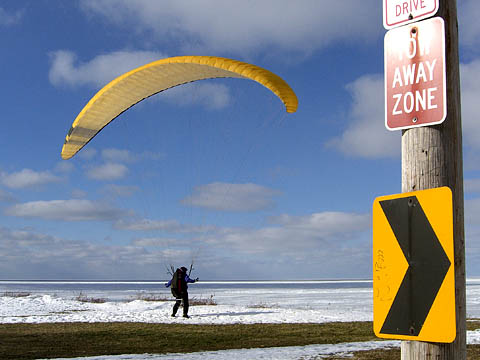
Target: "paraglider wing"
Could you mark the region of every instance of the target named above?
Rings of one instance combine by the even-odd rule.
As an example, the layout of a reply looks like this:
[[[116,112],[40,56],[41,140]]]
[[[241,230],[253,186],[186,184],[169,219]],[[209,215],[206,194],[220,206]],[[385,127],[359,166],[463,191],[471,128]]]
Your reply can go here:
[[[197,80],[229,77],[251,79],[261,84],[277,95],[284,104],[287,112],[294,113],[299,105],[296,95],[287,83],[278,76],[267,70],[254,65],[226,58],[206,56],[183,56],[163,59],[145,65],[130,71],[113,80],[99,91],[87,104],[81,111],[73,123],[66,137],[61,153],[62,159],[70,159],[100,131],[121,113],[142,100],[169,88]]]

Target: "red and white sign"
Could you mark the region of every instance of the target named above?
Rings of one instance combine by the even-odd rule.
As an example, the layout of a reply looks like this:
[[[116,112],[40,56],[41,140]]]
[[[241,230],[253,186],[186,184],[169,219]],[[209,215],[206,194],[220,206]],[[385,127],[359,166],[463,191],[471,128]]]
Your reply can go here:
[[[383,0],[383,21],[385,29],[391,29],[395,27],[434,16],[438,10],[439,4],[439,0]]]
[[[385,121],[387,129],[396,130],[438,124],[444,121],[446,117],[446,81],[445,58],[445,39],[444,22],[442,18],[438,17],[394,29],[387,32],[384,43],[385,49]]]

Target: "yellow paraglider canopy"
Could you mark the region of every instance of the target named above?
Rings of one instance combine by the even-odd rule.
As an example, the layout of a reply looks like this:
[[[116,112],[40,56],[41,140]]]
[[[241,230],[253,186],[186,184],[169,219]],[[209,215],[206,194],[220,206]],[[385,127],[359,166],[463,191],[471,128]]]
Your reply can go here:
[[[208,56],[182,56],[163,59],[142,66],[123,74],[106,85],[93,97],[81,111],[73,123],[66,137],[61,153],[62,159],[70,159],[102,129],[124,111],[142,100],[169,88],[197,80],[229,77],[251,79],[261,84],[278,96],[285,105],[287,112],[292,113],[296,111],[298,104],[297,96],[285,81],[270,71],[254,65],[231,59]]]

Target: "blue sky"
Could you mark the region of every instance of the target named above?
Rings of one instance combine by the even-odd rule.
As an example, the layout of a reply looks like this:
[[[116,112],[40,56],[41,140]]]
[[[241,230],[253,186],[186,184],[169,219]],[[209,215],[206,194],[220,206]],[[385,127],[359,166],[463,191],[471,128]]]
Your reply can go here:
[[[383,30],[380,0],[305,1],[297,2],[275,0],[258,2],[89,0],[67,1],[1,1],[0,6],[0,68],[3,129],[0,133],[0,278],[10,279],[165,279],[167,265],[188,265],[194,260],[195,275],[205,279],[310,279],[371,277],[371,208],[375,197],[401,192],[400,132],[388,132],[384,125],[383,76]],[[208,80],[172,89],[140,103],[120,116],[71,160],[61,161],[60,152],[66,133],[80,110],[101,87],[117,76],[136,67],[161,58],[182,55],[207,55],[229,57],[265,67],[287,80],[299,98],[298,112],[287,115],[280,100],[256,82],[236,79]],[[480,3],[475,0],[459,1],[459,16],[464,146],[467,276],[480,276],[480,164],[480,126],[474,106],[480,95],[480,27],[475,14],[480,14]]]

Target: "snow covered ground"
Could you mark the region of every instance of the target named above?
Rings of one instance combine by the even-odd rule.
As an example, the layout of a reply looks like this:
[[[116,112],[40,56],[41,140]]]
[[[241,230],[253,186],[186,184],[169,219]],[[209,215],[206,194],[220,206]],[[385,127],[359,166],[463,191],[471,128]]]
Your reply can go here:
[[[0,323],[34,323],[67,322],[138,322],[164,323],[185,322],[184,318],[178,316],[174,318],[170,317],[173,302],[155,302],[136,300],[125,302],[88,303],[70,299],[59,298],[51,295],[38,295],[25,297],[6,297],[0,298]],[[367,304],[358,304],[358,309],[353,306],[334,304],[327,305],[321,309],[307,308],[288,308],[269,303],[247,305],[227,304],[219,304],[215,306],[191,306],[189,313],[191,317],[187,322],[191,324],[224,324],[239,323],[243,324],[262,323],[319,323],[335,321],[368,321],[372,319],[371,310]]]
[[[400,341],[372,341],[370,342],[346,343],[342,344],[330,345],[331,344],[288,347],[267,348],[228,350],[205,352],[200,352],[189,354],[172,354],[158,355],[150,354],[132,355],[85,357],[72,359],[70,357],[68,360],[140,360],[146,359],[151,360],[238,360],[256,359],[307,360],[321,359],[328,356],[334,355],[343,355],[347,356],[351,354],[355,351],[399,347]],[[66,360],[68,359],[56,359],[59,360]]]
[[[192,318],[170,317],[173,301],[157,302],[138,300],[139,293],[128,290],[105,291],[101,290],[82,291],[83,297],[107,299],[103,304],[78,301],[78,294],[70,290],[34,291],[27,296],[0,296],[0,323],[92,322],[114,322],[187,323],[191,324],[318,323],[337,321],[371,321],[373,317],[372,308],[372,289],[368,283],[349,286],[315,287],[310,285],[291,287],[281,285],[275,286],[248,285],[244,283],[238,287],[207,284],[202,286],[192,286],[190,290],[190,298],[207,299],[212,295],[217,305],[192,306],[189,313]],[[87,359],[109,360],[144,359],[185,359],[189,360],[204,359],[319,359],[330,354],[349,354],[354,351],[399,346],[398,341],[373,341],[369,342],[330,345],[326,344],[297,347],[229,350],[205,353],[156,355],[152,354],[92,357]],[[480,318],[480,280],[471,281],[467,287],[467,317],[472,318]],[[469,344],[480,344],[480,331],[468,331],[467,340]],[[25,291],[25,284],[13,292],[9,283],[8,292],[0,281],[0,294],[5,294]],[[168,289],[159,289],[168,297]]]

